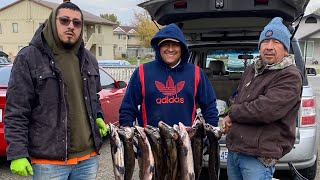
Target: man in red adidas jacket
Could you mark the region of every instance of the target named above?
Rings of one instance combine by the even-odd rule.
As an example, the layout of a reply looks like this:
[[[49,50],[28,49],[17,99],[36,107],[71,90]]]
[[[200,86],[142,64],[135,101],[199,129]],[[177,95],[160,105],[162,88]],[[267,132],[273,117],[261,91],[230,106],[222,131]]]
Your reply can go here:
[[[158,31],[150,42],[155,52],[155,60],[151,62],[142,65],[136,69],[131,78],[120,109],[120,125],[125,126],[132,126],[137,117],[140,126],[144,127],[147,125],[157,127],[159,121],[163,121],[171,126],[180,122],[187,126],[191,126],[196,115],[196,103],[201,107],[201,112],[207,123],[217,126],[218,122],[218,111],[216,107],[216,98],[212,87],[205,73],[199,67],[192,64],[188,64],[189,52],[187,45],[182,32],[175,24],[171,24]]]

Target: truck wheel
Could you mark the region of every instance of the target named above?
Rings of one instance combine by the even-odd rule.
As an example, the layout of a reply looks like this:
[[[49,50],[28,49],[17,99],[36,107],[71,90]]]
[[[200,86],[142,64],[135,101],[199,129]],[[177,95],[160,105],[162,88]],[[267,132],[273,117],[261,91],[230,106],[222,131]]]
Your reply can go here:
[[[314,163],[315,164],[310,167],[305,169],[298,170],[302,176],[303,175],[306,178],[310,180],[311,180],[315,179],[317,170],[317,162],[318,154],[317,157]]]

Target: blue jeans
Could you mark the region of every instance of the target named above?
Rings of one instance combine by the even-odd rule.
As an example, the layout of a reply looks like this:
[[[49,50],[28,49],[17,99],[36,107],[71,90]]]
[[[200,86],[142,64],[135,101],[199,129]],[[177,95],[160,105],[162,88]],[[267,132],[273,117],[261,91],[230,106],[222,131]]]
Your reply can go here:
[[[271,180],[273,176],[274,170],[275,172],[275,166],[269,167],[265,167],[257,158],[239,153],[229,151],[228,153],[227,162],[227,170],[228,180]]]
[[[40,164],[34,164],[32,165],[34,174],[33,176],[33,180],[68,180],[66,179],[73,180],[92,180],[96,179],[99,163],[98,156],[93,156],[88,159],[78,162],[78,164],[72,165],[62,165]]]

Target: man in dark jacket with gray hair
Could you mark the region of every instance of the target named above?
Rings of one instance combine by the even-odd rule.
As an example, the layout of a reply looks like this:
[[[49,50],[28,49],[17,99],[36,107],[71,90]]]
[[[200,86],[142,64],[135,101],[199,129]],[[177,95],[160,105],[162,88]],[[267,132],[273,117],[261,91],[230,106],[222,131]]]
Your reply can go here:
[[[302,76],[295,64],[294,57],[288,53],[290,49],[290,34],[287,28],[282,22],[282,18],[276,17],[268,24],[260,34],[259,45],[260,56],[256,57],[253,64],[247,67],[240,82],[237,93],[234,98],[234,102],[229,109],[229,115],[225,117],[222,124],[224,129],[227,134],[227,147],[228,149],[227,172],[229,180],[253,180],[257,179],[262,180],[271,180],[275,169],[275,165],[278,160],[292,150],[295,139],[296,118],[297,119],[301,100],[302,82]]]
[[[5,127],[5,137],[8,145],[7,150],[7,158],[12,161],[10,168],[13,173],[23,176],[34,173],[33,179],[89,179],[95,179],[98,169],[98,154],[102,144],[102,136],[106,136],[107,128],[103,120],[103,114],[100,106],[98,93],[101,89],[98,64],[93,55],[85,48],[82,40],[83,28],[83,16],[79,7],[70,2],[64,2],[54,10],[44,24],[38,29],[29,45],[19,52],[14,62],[8,87],[4,121]],[[32,167],[28,161],[31,160]]]

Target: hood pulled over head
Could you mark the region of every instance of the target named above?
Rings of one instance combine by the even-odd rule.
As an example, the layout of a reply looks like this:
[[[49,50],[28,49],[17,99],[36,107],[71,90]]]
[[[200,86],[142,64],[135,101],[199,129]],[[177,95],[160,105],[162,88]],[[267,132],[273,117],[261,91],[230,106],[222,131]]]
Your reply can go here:
[[[181,63],[187,63],[187,62],[189,58],[189,52],[186,41],[182,32],[179,27],[175,24],[169,24],[163,28],[155,34],[151,41],[151,45],[155,52],[155,56],[156,60],[160,60],[160,58],[163,62],[161,55],[160,54],[160,50],[159,46],[163,41],[164,40],[173,39],[173,41],[176,40],[176,42],[179,42],[181,46]]]

